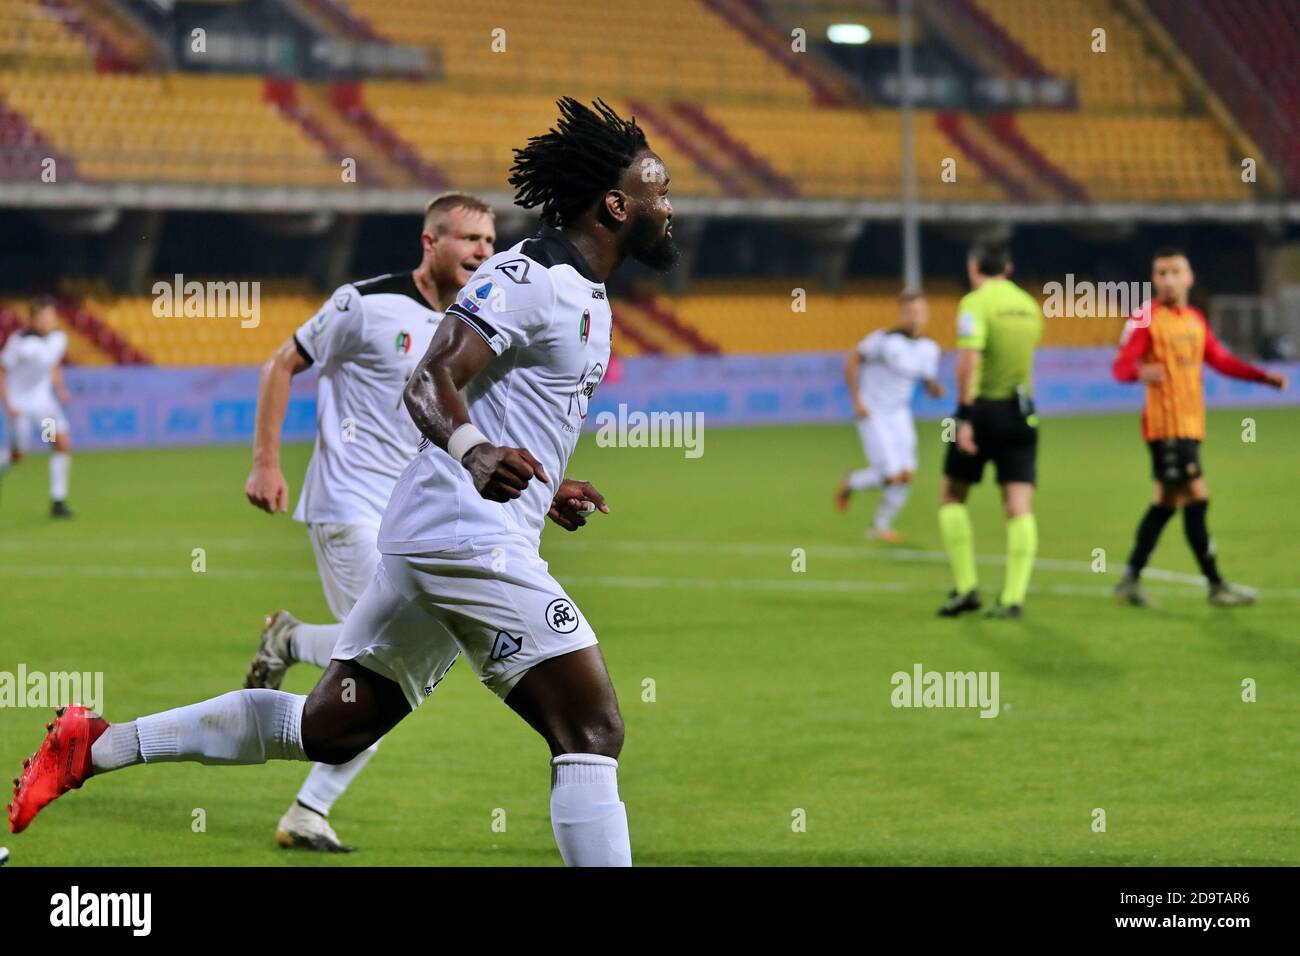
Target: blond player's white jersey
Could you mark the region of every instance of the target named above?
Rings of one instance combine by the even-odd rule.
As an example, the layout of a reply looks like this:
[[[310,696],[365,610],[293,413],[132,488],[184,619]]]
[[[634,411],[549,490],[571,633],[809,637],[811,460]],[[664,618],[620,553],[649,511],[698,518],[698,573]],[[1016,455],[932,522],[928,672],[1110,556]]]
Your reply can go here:
[[[404,405],[402,395],[406,381],[427,349],[442,314],[430,308],[408,271],[341,286],[319,312],[297,330],[294,339],[301,355],[319,368],[316,440],[294,517],[302,522],[378,526],[398,475],[417,452],[421,437]]]
[[[441,448],[428,442],[399,478],[380,528],[379,550],[395,555],[444,551],[470,539],[499,534],[516,535],[536,547],[554,493],[577,442],[593,392],[603,378],[610,358],[612,318],[604,284],[593,277],[581,255],[557,230],[546,228],[538,238],[526,240],[484,262],[448,310],[446,320],[466,322],[490,347],[496,356],[465,388],[471,420],[493,444],[526,449],[540,461],[552,484],[533,477],[520,497],[502,504],[481,497],[468,471]]]
[[[66,351],[67,335],[61,330],[54,330],[43,336],[31,331],[18,332],[11,335],[0,353],[0,366],[5,370],[5,385],[9,402],[21,412],[44,413],[45,409],[57,406],[53,385],[53,371],[60,363]]]
[[[917,380],[937,380],[941,349],[934,340],[924,337],[913,338],[901,330],[878,330],[865,337],[856,348],[861,362],[859,380],[859,398],[869,411],[909,408],[914,394]]]

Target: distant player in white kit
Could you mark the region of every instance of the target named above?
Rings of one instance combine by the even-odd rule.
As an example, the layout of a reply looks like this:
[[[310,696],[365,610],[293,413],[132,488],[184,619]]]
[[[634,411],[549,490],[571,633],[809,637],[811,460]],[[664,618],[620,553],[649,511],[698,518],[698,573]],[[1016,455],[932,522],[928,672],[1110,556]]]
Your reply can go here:
[[[34,433],[39,433],[42,440],[53,444],[49,465],[49,480],[52,518],[69,518],[73,513],[66,503],[70,470],[70,441],[68,423],[62,406],[68,403],[68,393],[63,380],[61,365],[67,346],[67,333],[57,328],[57,313],[54,299],[43,297],[32,301],[27,328],[11,335],[0,353],[0,404],[7,418],[8,446],[0,449],[0,476],[12,464],[19,462],[29,450]]]
[[[547,514],[572,523],[590,508],[609,511],[589,483],[561,478],[610,357],[612,321],[604,280],[628,256],[661,270],[676,260],[667,172],[638,126],[597,101],[595,110],[564,97],[557,126],[516,151],[511,179],[518,206],[541,206],[544,231],[485,262],[451,307],[405,390],[406,406],[427,441],[396,485],[380,529],[380,568],[347,619],[333,659],[309,697],[263,688],[236,691],[199,703],[113,725],[79,705],[62,711],[18,780],[9,812],[11,829],[20,833],[47,803],[101,773],[141,763],[178,760],[215,764],[254,764],[277,758],[347,763],[419,706],[461,651],[484,683],[543,737],[551,753],[551,822],[560,853],[568,865],[625,866],[632,862],[627,818],[616,780],[624,729],[612,684],[591,625],[547,570],[537,548]]]
[[[376,543],[380,521],[397,477],[416,454],[422,437],[401,402],[402,390],[456,293],[494,251],[495,229],[491,206],[469,194],[449,193],[434,198],[426,208],[421,237],[423,252],[418,268],[342,286],[263,366],[259,387],[253,467],[244,490],[251,503],[271,513],[287,511],[288,487],[280,467],[279,446],[292,376],[314,366],[319,370],[316,440],[293,518],[307,525],[327,603],[338,621],[342,623],[373,577],[379,556]],[[316,764],[277,827],[276,837],[281,846],[350,853],[326,819],[333,805],[375,752],[378,742],[343,765]],[[287,667],[297,661],[327,667],[343,624],[305,624],[283,609],[269,615],[243,686],[278,688]]]
[[[878,330],[868,335],[845,358],[845,374],[868,467],[852,472],[841,481],[836,496],[837,508],[846,512],[852,492],[880,486],[884,489],[868,536],[895,544],[903,538],[891,525],[910,495],[910,481],[916,469],[916,432],[911,407],[917,381],[921,381],[928,394],[941,398],[946,391],[938,379],[940,350],[936,342],[922,335],[928,320],[928,306],[921,292],[907,291],[900,296],[900,324],[896,329]]]

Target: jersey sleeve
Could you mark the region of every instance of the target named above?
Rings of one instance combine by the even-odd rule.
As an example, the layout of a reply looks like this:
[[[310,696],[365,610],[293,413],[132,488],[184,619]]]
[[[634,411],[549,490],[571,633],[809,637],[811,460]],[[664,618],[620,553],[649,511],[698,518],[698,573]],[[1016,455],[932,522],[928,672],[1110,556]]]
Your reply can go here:
[[[1204,361],[1217,371],[1227,376],[1248,381],[1261,382],[1268,382],[1268,372],[1234,356],[1216,337],[1203,316],[1199,317],[1205,328],[1204,351]]]
[[[344,285],[339,288],[313,317],[301,325],[294,334],[294,340],[300,354],[312,364],[324,364],[334,360],[343,360],[354,354],[363,340],[364,315],[360,293],[353,285]]]
[[[58,366],[62,361],[66,354],[67,348],[67,334],[61,330],[57,330],[52,334],[54,338],[51,359],[52,366]]]
[[[1141,363],[1150,346],[1150,315],[1138,312],[1126,322],[1121,338],[1120,349],[1112,365],[1112,374],[1117,381],[1132,382],[1137,380]]]
[[[972,294],[966,294],[959,303],[957,322],[957,338],[956,343],[958,348],[984,350],[987,339],[987,321]]]
[[[878,332],[874,332],[861,339],[856,348],[857,355],[864,361],[876,361],[881,357],[881,347],[882,337]]]
[[[526,260],[517,258],[503,262],[484,264],[458,295],[446,314],[466,324],[481,337],[498,356],[509,350],[528,346],[546,328],[552,309],[554,294],[551,281],[545,269],[533,265],[532,269],[508,268]]]
[[[6,340],[3,348],[0,352],[0,366],[7,371],[12,369],[16,364],[19,333],[13,332]]]
[[[919,359],[918,375],[925,381],[934,381],[938,380],[941,354],[938,344],[932,340],[926,339],[920,352]]]

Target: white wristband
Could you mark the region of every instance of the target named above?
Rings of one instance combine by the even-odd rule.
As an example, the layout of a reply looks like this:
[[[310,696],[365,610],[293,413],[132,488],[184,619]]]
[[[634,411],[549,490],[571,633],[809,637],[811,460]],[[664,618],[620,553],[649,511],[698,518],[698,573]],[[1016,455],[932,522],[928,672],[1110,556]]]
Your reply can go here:
[[[488,438],[471,423],[467,423],[455,429],[448,440],[446,452],[459,463],[470,449],[481,444],[490,443]]]

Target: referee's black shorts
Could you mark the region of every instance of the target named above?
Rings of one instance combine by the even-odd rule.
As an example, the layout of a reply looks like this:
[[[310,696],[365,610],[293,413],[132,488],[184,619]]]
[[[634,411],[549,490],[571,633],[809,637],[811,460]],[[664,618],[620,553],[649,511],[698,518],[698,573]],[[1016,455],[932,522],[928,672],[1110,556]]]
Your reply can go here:
[[[970,455],[960,450],[955,441],[949,444],[944,464],[944,476],[969,485],[980,483],[986,462],[995,463],[997,483],[1020,482],[1035,483],[1038,434],[1035,417],[1022,414],[1019,399],[1014,397],[1006,400],[976,400],[971,409],[971,419],[978,454]]]
[[[1199,458],[1200,441],[1196,439],[1180,438],[1153,440],[1147,443],[1152,457],[1153,475],[1156,481],[1165,484],[1179,484],[1192,481],[1202,476],[1203,472]]]

